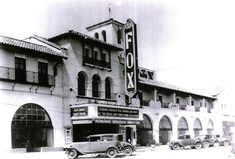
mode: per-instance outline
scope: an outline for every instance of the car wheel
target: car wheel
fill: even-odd
[[[176,143],[172,145],[172,149],[175,150],[179,150],[180,149],[180,145],[177,143]]]
[[[131,147],[129,146],[125,147],[124,147],[123,151],[124,155],[129,156],[131,155],[133,151]]]
[[[229,146],[230,144],[230,142],[226,140],[226,141],[223,142],[224,147],[225,146]]]
[[[117,153],[117,150],[114,148],[109,148],[106,153],[109,158],[113,158],[116,157]]]
[[[202,144],[200,142],[196,142],[198,143],[195,143],[195,148],[198,149],[202,148]]]
[[[209,146],[209,142],[207,141],[205,141],[202,143],[204,148],[208,148]]]
[[[77,157],[78,156],[78,152],[74,149],[69,149],[71,150],[68,150],[67,154],[69,159],[73,159]]]
[[[217,141],[215,141],[213,145],[214,147],[218,147],[219,146],[219,142]]]

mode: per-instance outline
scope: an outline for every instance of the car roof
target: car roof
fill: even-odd
[[[120,134],[93,134],[95,135],[90,135],[87,137],[93,137],[102,136],[100,137],[105,136],[113,136],[122,135]]]

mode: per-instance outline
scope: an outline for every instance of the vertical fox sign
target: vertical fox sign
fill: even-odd
[[[134,95],[136,94],[137,90],[137,69],[138,65],[137,61],[137,41],[136,28],[136,24],[130,19],[128,19],[127,22],[124,27],[125,45],[125,81],[126,91],[129,96]]]

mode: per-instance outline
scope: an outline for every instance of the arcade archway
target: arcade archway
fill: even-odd
[[[153,131],[152,124],[150,119],[147,115],[143,114],[143,122],[142,120],[138,126],[137,124],[137,144],[141,145],[142,146],[148,146],[152,144],[153,140]]]
[[[196,137],[199,136],[202,129],[202,125],[200,120],[197,118],[196,118],[193,125],[194,133],[195,138]]]
[[[12,134],[12,148],[27,148],[27,151],[34,151],[34,148],[38,147],[51,146],[53,145],[53,127],[49,116],[47,112],[40,106],[39,105],[30,103],[31,104],[26,104],[22,106],[18,109],[14,115],[11,126]]]
[[[172,125],[170,119],[166,116],[164,115],[161,119],[159,125],[159,142],[163,144],[163,145],[167,144],[170,140],[172,135]]]
[[[211,135],[212,133],[213,135],[214,125],[211,119],[208,120],[207,130],[207,134]]]
[[[188,125],[187,120],[183,117],[182,116],[178,122],[178,136],[181,135],[187,134],[188,132]]]

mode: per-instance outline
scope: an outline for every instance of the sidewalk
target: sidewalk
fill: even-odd
[[[4,153],[0,154],[0,159],[47,159],[51,158],[56,159],[67,159],[67,156],[64,151],[56,151],[52,152],[37,152],[21,153]]]
[[[0,155],[0,159],[46,159],[50,158],[57,159],[67,159],[67,154],[66,156],[65,151],[51,151],[49,152],[35,152],[21,153],[17,153],[9,152],[1,153]],[[161,147],[159,146],[154,147],[139,146],[135,148],[137,153],[140,152],[140,153],[142,152],[151,151],[156,150],[154,149]]]

